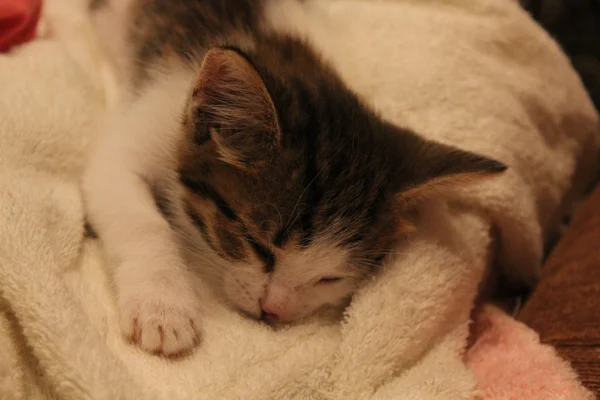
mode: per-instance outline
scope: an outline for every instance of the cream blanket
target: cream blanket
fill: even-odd
[[[498,261],[517,280],[534,280],[541,260],[543,237],[552,231],[572,193],[577,194],[591,174],[597,147],[597,116],[567,60],[551,40],[508,0],[405,0],[387,1],[317,0],[309,21],[301,28],[307,36],[318,35],[331,60],[362,95],[390,119],[436,139],[496,157],[511,166],[506,176],[460,194],[451,206],[440,205],[422,218],[422,229],[402,248],[396,261],[357,294],[341,325],[315,322],[277,332],[222,308],[205,294],[204,343],[191,357],[174,362],[150,356],[127,345],[120,336],[109,279],[98,241],[84,238],[82,205],[77,184],[87,147],[110,94],[103,63],[80,0],[48,0],[48,10],[60,24],[52,26],[57,39],[29,44],[12,55],[0,57],[0,333],[0,399],[390,399],[472,399],[477,392],[475,378],[460,358],[467,338],[469,315],[479,282],[493,255],[491,227],[498,226]],[[281,20],[293,29],[300,29],[303,13],[289,7]]]

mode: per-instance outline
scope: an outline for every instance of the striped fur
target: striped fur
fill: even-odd
[[[125,45],[131,98],[130,111],[115,120],[114,132],[93,158],[85,187],[90,220],[109,252],[122,262],[115,271],[124,332],[144,349],[170,354],[189,349],[195,342],[198,322],[195,304],[190,299],[188,267],[211,272],[213,289],[231,306],[253,317],[290,321],[300,319],[321,308],[344,305],[364,278],[376,272],[400,240],[415,227],[414,217],[431,194],[442,195],[449,186],[505,170],[502,163],[424,140],[414,132],[392,125],[376,114],[358,97],[302,38],[275,31],[264,15],[273,0],[132,0],[130,5],[118,5],[128,13]],[[166,339],[159,334],[167,327],[178,333]],[[111,154],[120,154],[120,160],[105,164]],[[186,316],[194,316],[191,330]],[[125,220],[131,228],[123,233]]]

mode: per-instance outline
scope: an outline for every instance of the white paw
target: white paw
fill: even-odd
[[[170,357],[184,355],[197,346],[200,334],[199,330],[200,326],[196,301],[194,296],[188,297],[177,296],[177,294],[170,294],[165,296],[163,292],[163,296],[155,295],[138,296],[122,299],[120,306],[121,318],[121,328],[127,339],[149,353]]]

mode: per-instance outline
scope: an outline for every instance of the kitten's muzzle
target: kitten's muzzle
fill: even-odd
[[[276,321],[280,319],[278,315],[266,306],[263,304],[262,297],[259,301],[259,305],[261,310],[261,314],[260,319],[263,321]]]

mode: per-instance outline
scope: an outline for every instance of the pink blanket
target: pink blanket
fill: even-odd
[[[13,47],[31,40],[35,38],[37,25],[40,17],[42,0],[2,0],[0,3],[0,52],[4,52],[8,51]]]
[[[478,381],[481,393],[477,400],[591,400],[595,397],[581,385],[575,373],[567,362],[561,359],[551,346],[541,344],[538,335],[533,331],[494,306],[486,306],[477,316],[474,321],[475,341],[465,355],[465,362],[473,371]]]

